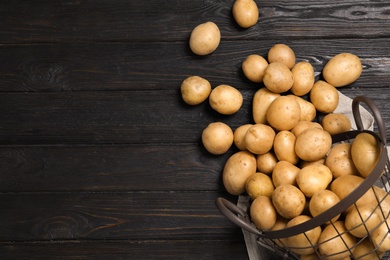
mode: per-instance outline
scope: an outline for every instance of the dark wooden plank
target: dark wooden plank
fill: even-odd
[[[226,239],[230,237],[238,238],[243,236],[241,230],[224,217],[215,206],[215,200],[219,195],[229,198],[233,201],[237,199],[218,192],[148,192],[108,193],[101,192],[97,193],[7,193],[0,194],[0,207],[3,211],[0,215],[0,241],[66,240],[95,239],[103,240],[118,239],[152,240],[169,239]]]
[[[295,52],[298,61],[304,60],[309,62],[314,66],[316,73],[320,74],[325,63],[334,55],[341,52],[351,52],[360,56],[364,65],[364,72],[356,86],[361,87],[388,87],[390,80],[388,69],[390,62],[390,55],[386,46],[390,46],[390,38],[370,39],[343,39],[328,40],[314,39],[309,41],[302,39],[298,40],[284,39],[283,41],[266,39],[262,39],[258,41],[247,41],[243,39],[235,41],[222,41],[220,46],[214,54],[206,57],[197,57],[189,51],[187,42],[166,42],[102,43],[54,44],[0,45],[0,91],[14,92],[37,91],[91,91],[102,90],[106,91],[121,90],[167,90],[178,89],[182,81],[189,75],[198,75],[207,78],[211,83],[213,87],[220,84],[229,84],[239,88],[255,88],[259,85],[250,83],[244,76],[241,70],[241,64],[246,57],[251,54],[259,54],[266,57],[268,51],[274,44],[282,42],[291,46]]]
[[[277,38],[282,39],[289,37],[366,37],[379,37],[389,36],[390,27],[389,6],[384,2],[375,2],[367,0],[355,1],[315,1],[303,0],[287,1],[256,1],[260,9],[260,16],[259,23],[254,27],[248,30],[242,30],[235,23],[230,12],[234,0],[224,1],[177,1],[171,0],[162,2],[157,0],[143,1],[127,1],[123,0],[109,1],[48,1],[40,0],[33,3],[27,3],[23,1],[2,1],[0,5],[0,43],[53,42],[96,41],[181,41],[189,36],[190,31],[199,23],[211,20],[217,23],[221,27],[223,39],[232,39],[244,36],[249,39]]]
[[[3,256],[12,256],[12,258],[21,260],[28,259],[52,260],[53,259],[91,259],[95,260],[106,259],[114,259],[118,260],[125,259],[192,259],[196,260],[201,259],[219,259],[223,260],[228,259],[248,259],[246,248],[244,241],[240,236],[235,240],[212,240],[208,239],[196,240],[168,240],[122,241],[71,241],[29,242],[12,242],[0,243],[0,254]]]
[[[195,144],[169,145],[142,145],[64,146],[0,146],[0,191],[4,192],[71,191],[168,191],[213,191],[224,190],[221,181],[221,173],[225,162],[233,150],[221,156],[213,156],[208,153],[200,146]]]

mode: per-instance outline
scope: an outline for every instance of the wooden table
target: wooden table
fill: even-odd
[[[201,131],[212,121],[224,121],[233,128],[251,121],[251,101],[253,94],[260,86],[245,79],[240,67],[244,57],[254,53],[265,56],[270,47],[277,43],[286,43],[295,51],[298,61],[305,60],[311,62],[319,78],[322,67],[330,57],[341,52],[352,52],[361,57],[364,67],[363,75],[358,81],[339,90],[350,97],[365,95],[375,100],[383,112],[388,132],[390,128],[390,37],[390,4],[385,1],[354,0],[342,1],[322,0],[256,1],[260,9],[260,17],[257,25],[249,29],[240,29],[233,20],[231,10],[234,1],[153,0],[143,1],[115,0],[85,1],[1,1],[0,7],[0,259],[54,259],[58,258],[81,259],[248,259],[242,231],[223,217],[215,207],[215,199],[220,196],[236,201],[236,197],[227,195],[221,182],[222,166],[234,149],[221,156],[212,156],[205,151],[200,140]],[[220,116],[206,103],[193,107],[186,105],[180,97],[180,84],[188,75],[197,75],[207,78],[213,86],[228,84],[237,87],[244,96],[244,105],[236,115]],[[206,57],[199,57],[191,53],[188,44],[190,32],[197,24],[213,20],[221,29],[222,41],[216,52]]]

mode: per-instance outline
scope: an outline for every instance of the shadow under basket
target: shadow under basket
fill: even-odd
[[[249,215],[250,203],[245,210],[223,198],[217,198],[216,203],[218,209],[231,221],[246,231],[256,236],[257,245],[272,252],[272,259],[382,259],[390,250],[390,199],[389,195],[390,189],[390,166],[386,144],[386,132],[382,116],[376,104],[369,98],[362,96],[353,98],[352,110],[357,129],[332,136],[333,145],[340,143],[352,143],[357,134],[365,132],[375,137],[380,148],[380,157],[371,173],[351,192],[338,203],[324,212],[300,224],[279,230],[259,230],[251,221]],[[361,220],[361,224],[353,229],[359,228],[366,231],[363,236],[355,237],[354,244],[348,243],[346,237],[354,233],[352,229],[338,228],[339,222],[331,220],[338,215],[344,216],[347,209],[356,210]],[[379,134],[368,130],[364,130],[360,113],[360,103],[365,103],[372,111]],[[310,230],[321,228],[322,232],[329,224],[335,231],[335,235],[320,242],[309,239]],[[368,194],[374,198],[372,213],[360,212],[359,199]],[[336,242],[343,248],[341,251],[330,254],[323,254],[324,250],[319,249]],[[296,245],[292,243],[286,243],[286,239],[291,241],[298,237],[306,242]],[[381,220],[376,222],[375,226],[368,222],[375,213]],[[259,258],[266,260],[271,259],[270,255]],[[364,254],[360,249],[364,247]]]

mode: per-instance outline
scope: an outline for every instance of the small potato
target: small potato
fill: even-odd
[[[266,196],[259,196],[254,200],[250,206],[250,214],[251,220],[255,225],[255,226],[261,230],[269,230],[275,225],[277,217],[277,213],[274,207],[270,198]]]
[[[351,151],[351,143],[339,143],[334,146],[330,150],[325,161],[325,165],[330,169],[332,173],[334,178],[337,178],[344,175],[357,175],[359,174],[352,160]]]
[[[242,65],[242,69],[244,74],[250,81],[254,82],[259,83],[263,82],[263,78],[266,67],[267,69],[268,63],[265,58],[259,55],[255,54],[251,54],[243,61]]]
[[[263,124],[255,124],[248,129],[244,138],[244,142],[247,149],[249,151],[255,154],[264,154],[268,152],[272,149],[275,136],[275,132],[270,126]]]
[[[272,175],[272,180],[275,187],[277,187],[284,184],[288,184],[296,186],[297,185],[296,181],[296,177],[300,170],[300,168],[299,168],[293,164],[287,161],[281,161],[277,162],[273,170]]]
[[[310,200],[309,205],[310,214],[314,217],[326,211],[330,208],[337,204],[340,200],[337,195],[333,192],[329,190],[325,189],[326,190],[321,190],[317,192],[312,196]],[[331,219],[332,222],[336,222],[339,218],[341,214],[337,215]],[[330,224],[329,222],[326,223]]]
[[[300,119],[301,109],[299,103],[293,97],[289,96],[280,96],[275,99],[270,105],[267,111],[266,116],[268,123],[274,128],[279,131],[284,130],[289,130],[296,126]]]
[[[345,115],[340,113],[330,113],[332,114],[327,114],[323,119],[321,123],[324,129],[324,130],[328,131],[331,135],[334,135],[340,133],[346,132],[351,130],[351,122],[349,118]]]
[[[300,119],[298,120],[303,121],[310,121],[310,122],[314,120],[316,116],[316,109],[314,105],[310,102],[300,97],[293,95],[287,95],[293,97],[297,101],[300,106],[301,110]]]
[[[298,163],[299,159],[295,152],[295,143],[296,139],[295,135],[291,132],[287,130],[282,130],[275,135],[273,148],[275,155],[276,155],[279,161],[287,161],[295,165],[296,164]]]
[[[225,164],[222,175],[223,183],[225,188],[230,194],[235,195],[240,195],[245,192],[246,181],[250,176],[256,172],[256,159],[254,155],[247,151],[240,151],[230,156]]]
[[[292,69],[292,72],[294,80],[293,86],[291,87],[291,91],[294,95],[298,96],[302,96],[308,93],[309,93],[313,86],[315,81],[314,68],[309,62],[303,61],[295,64]]]
[[[370,174],[376,165],[378,161],[380,156],[381,148],[378,142],[374,136],[368,133],[359,133],[355,138],[352,143],[351,150],[351,154],[352,160],[355,166],[359,172],[361,176],[366,177]]]
[[[362,72],[362,64],[360,59],[357,55],[350,53],[340,53],[331,58],[326,64],[323,69],[322,73],[325,80],[330,84],[336,87],[340,87],[348,85],[356,81],[360,76]]]
[[[265,174],[260,172],[257,172],[248,177],[248,178],[246,182],[246,191],[252,200],[256,199],[259,196],[265,196],[271,198],[272,193],[274,190],[274,186],[271,179],[268,175]]]
[[[263,87],[258,90],[254,95],[252,105],[252,110],[253,118],[255,123],[267,124],[267,121],[266,114],[270,105],[276,98],[280,96],[280,94],[274,93],[267,89],[267,88]]]
[[[331,113],[337,108],[339,101],[339,95],[337,89],[333,86],[324,81],[320,80],[315,83],[314,84],[312,89],[310,92],[310,100],[317,110],[321,112],[326,114]]]
[[[189,44],[192,51],[196,54],[202,56],[210,54],[216,50],[219,45],[221,36],[220,31],[217,25],[213,22],[210,21],[205,23],[200,24],[194,28],[190,36]]]
[[[320,159],[324,157],[328,153],[331,148],[332,144],[332,140],[331,135],[327,132],[318,128],[308,128],[298,135],[296,141],[295,147],[295,151],[299,158],[305,161],[315,161]]]
[[[181,94],[183,99],[187,104],[192,105],[197,105],[205,101],[209,96],[211,92],[211,85],[209,81],[201,77],[197,76],[192,76],[188,77],[182,82],[181,87]]]
[[[305,130],[309,128],[315,127],[320,129],[323,130],[323,128],[319,123],[310,121],[299,121],[296,126],[292,129],[291,130],[291,131],[296,137]]]
[[[273,151],[271,151],[264,154],[258,155],[256,157],[257,166],[257,170],[266,174],[269,175],[271,174],[274,168],[278,161],[277,157],[276,156]]]
[[[230,115],[236,113],[241,107],[243,103],[243,97],[241,93],[235,88],[231,86],[222,84],[216,87],[212,90],[209,99],[210,106],[216,111],[222,114],[226,115]]]
[[[232,10],[233,16],[238,25],[243,28],[248,28],[255,25],[257,23],[259,16],[259,10],[255,1],[251,0],[236,0],[233,6]]]
[[[310,198],[316,193],[322,190],[326,189],[332,180],[332,174],[330,170],[327,166],[319,164],[315,164],[303,168],[299,171],[296,177],[297,184],[300,189],[305,195],[306,197]]]
[[[213,122],[208,125],[202,132],[202,142],[207,151],[215,155],[225,154],[233,144],[233,132],[231,128],[226,124],[222,122]]]
[[[306,200],[305,195],[296,187],[292,185],[288,184],[284,184],[275,188],[274,192],[272,194],[272,201],[276,210],[282,217],[287,219],[291,219],[298,216],[302,213],[305,208]]]
[[[345,227],[348,229],[350,233],[356,237],[362,238],[373,231],[378,225],[380,225],[383,219],[380,211],[376,205],[365,204],[367,205],[362,205],[357,207],[353,207],[353,209],[346,215],[345,220]]]
[[[245,142],[244,140],[247,130],[253,125],[251,124],[246,124],[238,127],[234,132],[234,134],[233,141],[236,147],[240,150],[247,150],[245,146]]]
[[[275,45],[271,47],[268,53],[268,61],[269,63],[278,62],[285,64],[290,70],[295,64],[295,60],[296,60],[294,51],[287,45],[285,44],[275,44]]]
[[[294,82],[292,73],[290,69],[283,63],[279,62],[271,62],[267,67],[264,72],[263,81],[264,84],[267,89],[274,93],[282,93],[287,91],[290,90]]]

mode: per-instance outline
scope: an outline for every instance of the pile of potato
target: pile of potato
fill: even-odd
[[[351,123],[348,117],[342,114],[334,113],[339,101],[338,87],[346,86],[356,81],[362,73],[362,64],[358,56],[351,53],[341,53],[331,58],[324,66],[320,80],[316,80],[313,66],[307,61],[296,62],[295,52],[285,44],[276,44],[269,49],[267,58],[254,53],[244,58],[242,64],[242,71],[249,80],[259,84],[259,88],[253,97],[252,113],[253,121],[233,129],[223,122],[212,122],[202,132],[202,142],[206,150],[215,155],[225,154],[233,145],[238,149],[225,163],[222,176],[224,186],[229,193],[235,195],[247,195],[251,197],[250,216],[252,221],[260,230],[278,230],[300,224],[317,216],[338,203],[357,187],[372,171],[380,156],[380,146],[376,139],[368,133],[361,133],[351,142],[332,144],[332,135],[351,130]],[[354,258],[365,259],[378,258],[390,249],[390,237],[387,218],[390,211],[390,200],[384,190],[373,188],[357,201],[355,206],[349,208],[323,225],[295,236],[276,240],[277,245],[289,248],[303,259],[318,259],[318,252],[327,259],[350,259],[352,253]],[[181,87],[182,98],[188,105],[198,105],[208,100],[211,107],[220,114],[229,115],[236,113],[243,105],[243,97],[239,90],[227,84],[222,84],[213,88],[208,80],[199,76],[190,76],[183,81]],[[215,23],[208,22],[195,27],[190,38],[190,47],[196,55],[208,55],[217,49],[220,41],[220,31]],[[252,27],[258,20],[258,9],[253,0],[237,0],[233,7],[233,16],[237,23],[244,28]],[[318,112],[325,115],[321,122],[316,122]],[[378,198],[383,200],[378,207]],[[242,10],[249,7],[251,12]]]

